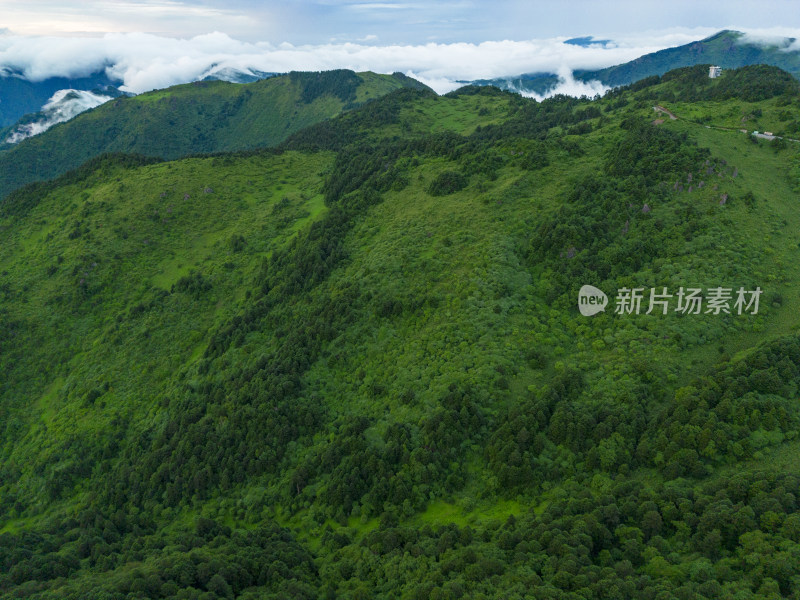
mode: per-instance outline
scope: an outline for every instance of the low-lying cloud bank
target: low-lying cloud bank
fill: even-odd
[[[105,69],[108,75],[122,81],[121,90],[138,93],[200,79],[212,70],[283,72],[294,70],[325,70],[339,68],[387,73],[399,71],[418,78],[441,94],[459,87],[458,81],[516,76],[521,74],[543,72],[558,73],[562,81],[555,93],[594,95],[603,88],[574,81],[570,75],[573,69],[596,69],[626,62],[648,53],[702,39],[718,30],[701,28],[641,32],[635,35],[603,36],[602,43],[577,45],[562,37],[516,41],[488,41],[480,43],[459,43],[411,45],[379,45],[373,42],[302,45],[242,42],[219,32],[183,39],[141,33],[107,34],[101,37],[41,37],[19,36],[7,31],[0,31],[0,74],[14,72],[34,82],[54,76],[83,76]],[[741,41],[762,44],[784,43],[792,31],[779,29],[748,30]],[[797,50],[798,42],[785,49]]]
[[[7,33],[0,35],[0,70],[14,71],[33,82],[55,76],[82,76],[105,69],[109,75],[123,82],[121,90],[138,93],[199,79],[212,68],[274,72],[344,68],[360,71],[369,70],[386,73],[398,71],[417,77],[442,94],[459,86],[458,81],[513,76],[524,73],[547,72],[565,74],[574,69],[595,69],[625,62],[647,53],[699,39],[715,32],[705,28],[680,31],[655,32],[651,35],[614,40],[610,43],[583,46],[564,43],[566,37],[520,41],[489,41],[477,44],[465,43],[410,45],[376,45],[369,43],[336,43],[317,45],[301,45],[241,42],[219,32],[186,39],[167,38],[144,33],[110,34],[100,37],[24,37]],[[567,77],[562,91],[575,88],[576,84]]]
[[[610,87],[603,84],[599,81],[593,80],[587,82],[575,80],[571,69],[567,68],[561,68],[558,73],[559,81],[557,85],[549,90],[545,96],[541,95],[525,90],[515,90],[525,97],[534,98],[540,101],[546,97],[561,94],[578,97],[584,96],[591,97],[604,94]]]

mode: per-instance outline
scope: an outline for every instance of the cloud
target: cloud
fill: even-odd
[[[360,42],[340,42],[314,45],[272,44],[265,42],[243,42],[219,32],[182,39],[139,33],[107,34],[101,37],[31,37],[11,35],[0,36],[0,67],[15,70],[34,81],[57,75],[74,77],[105,69],[109,75],[123,81],[122,90],[137,93],[195,80],[208,73],[210,68],[250,71],[285,72],[293,70],[325,70],[339,68],[386,73],[397,71],[410,74],[442,93],[455,89],[459,80],[486,79],[540,72],[558,73],[560,77],[559,92],[592,95],[602,90],[596,85],[573,81],[571,74],[572,69],[595,69],[626,62],[647,53],[706,37],[715,31],[702,28],[646,32],[631,36],[616,36],[605,46],[565,44],[567,37],[559,37],[516,41],[506,40],[475,43],[434,43],[407,45],[378,45],[371,37]]]
[[[265,29],[265,22],[259,22],[258,16],[235,10],[229,6],[236,0],[215,3],[171,0],[87,0],[80,2],[67,2],[56,0],[4,0],[2,13],[3,25],[22,35],[98,36],[110,32],[126,32],[147,31],[167,35],[183,35],[204,32],[217,28],[229,31],[250,32]]]
[[[604,94],[610,87],[605,85],[598,81],[594,80],[586,82],[574,80],[572,71],[568,68],[561,68],[557,74],[559,79],[557,85],[548,91],[546,95],[541,95],[524,90],[517,90],[523,97],[534,98],[540,101],[546,97],[561,94],[578,97],[586,96],[591,97]]]
[[[750,43],[760,45],[773,45],[784,46],[787,42],[787,38],[796,38],[800,32],[795,28],[777,27],[771,28],[749,28],[743,32],[739,40],[740,43]]]
[[[106,68],[109,74],[122,80],[126,91],[137,93],[193,80],[205,73],[212,64],[235,69],[253,69],[272,72],[349,68],[357,71],[372,70],[378,72],[412,72],[425,80],[433,82],[438,92],[450,88],[455,80],[487,78],[541,71],[556,71],[562,68],[597,68],[630,60],[642,54],[663,47],[657,43],[640,46],[619,46],[612,48],[582,47],[564,44],[562,38],[521,41],[493,41],[476,44],[467,43],[408,45],[377,45],[373,43],[334,43],[318,45],[302,45],[241,42],[219,32],[186,39],[176,39],[141,33],[124,33],[93,37],[35,37],[7,36],[0,38],[0,68],[6,66],[21,72],[29,79],[34,81],[57,75],[78,76]]]
[[[405,44],[423,43],[430,39],[452,42],[539,38],[561,35],[568,37],[594,35],[599,39],[653,28],[710,27],[717,31],[724,24],[736,23],[749,29],[776,25],[800,27],[800,12],[796,10],[796,0],[761,0],[754,11],[753,0],[735,0],[700,2],[693,0],[672,0],[668,3],[637,0],[617,0],[611,3],[594,0],[440,0],[436,2],[417,0],[211,0],[2,0],[2,25],[24,35],[78,35],[144,31],[177,37],[189,37],[216,29],[240,39],[318,43],[329,38],[358,40],[368,33],[377,33],[382,40]]]
[[[738,43],[747,43],[765,47],[779,48],[785,52],[795,52],[800,51],[800,39],[798,39],[798,30],[794,29],[780,28],[773,28],[769,29],[759,29],[747,31],[739,38]]]
[[[386,10],[406,10],[415,8],[412,4],[389,3],[382,3],[370,2],[368,3],[359,3],[346,5],[347,8],[351,10],[365,11]]]
[[[430,77],[416,72],[412,70],[408,70],[404,74],[417,80],[431,88],[440,94],[444,94],[459,88],[463,86],[464,84],[452,78],[444,77]]]

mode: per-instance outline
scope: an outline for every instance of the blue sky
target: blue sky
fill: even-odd
[[[289,42],[295,44],[316,44],[334,41],[368,42],[374,44],[411,44],[516,40],[562,36],[629,34],[642,31],[681,28],[800,28],[800,11],[795,0],[736,0],[699,2],[695,0],[622,0],[603,2],[596,0],[428,0],[301,0],[297,1],[207,0],[88,0],[81,2],[59,2],[51,0],[3,0],[0,4],[0,27],[25,35],[97,35],[109,32],[148,32],[177,37],[190,37],[218,30],[243,41]]]

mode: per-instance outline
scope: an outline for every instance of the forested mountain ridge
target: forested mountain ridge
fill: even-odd
[[[737,96],[724,81],[706,83],[690,69],[611,92],[598,101],[557,96],[540,103],[491,88],[466,88],[445,97],[405,88],[291,135],[276,148],[163,162],[140,156],[103,156],[55,181],[15,191],[0,209],[0,595],[36,598],[792,598],[800,582],[797,454],[800,297],[797,191],[800,186],[800,153],[792,141],[761,141],[728,124],[788,134],[800,116],[799,97],[777,69],[735,73]],[[621,289],[652,290],[715,289],[763,290],[758,311],[681,313],[676,310],[618,314],[613,308]],[[611,302],[605,312],[586,318],[577,311],[578,291],[586,283],[606,292]],[[673,111],[676,121],[652,110],[655,105]]]
[[[128,152],[169,159],[200,153],[241,150],[275,145],[296,131],[402,87],[426,88],[421,83],[400,74],[384,75],[339,70],[316,73],[297,72],[244,84],[215,81],[200,81],[130,97],[119,97],[41,134],[25,140],[0,152],[0,199],[25,184],[58,176],[92,158],[107,152]]]

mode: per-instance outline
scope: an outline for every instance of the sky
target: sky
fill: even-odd
[[[125,89],[136,93],[198,78],[214,65],[278,72],[338,68],[384,72],[400,71],[419,78],[441,92],[456,87],[456,80],[486,78],[541,71],[560,72],[569,85],[569,71],[576,68],[598,68],[625,62],[646,53],[700,39],[726,28],[745,30],[761,36],[782,35],[800,38],[800,14],[796,0],[729,1],[573,0],[427,0],[298,0],[268,1],[234,0],[89,0],[81,2],[42,0],[0,0],[0,66],[23,72],[32,81],[54,75],[81,75],[103,67],[124,80]],[[563,43],[567,38],[591,35],[612,43],[584,48]]]
[[[219,31],[243,41],[302,44],[316,44],[334,42],[367,42],[383,44],[411,44],[521,40],[567,36],[629,34],[651,30],[736,27],[758,29],[778,27],[800,29],[800,11],[795,0],[709,0],[702,2],[695,0],[490,0],[284,0],[280,1],[224,0],[88,0],[81,2],[42,0],[0,0],[0,26],[22,35],[98,35],[111,32],[145,32],[174,37],[189,37]]]

